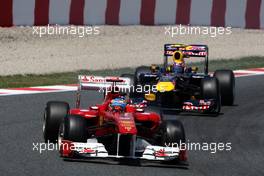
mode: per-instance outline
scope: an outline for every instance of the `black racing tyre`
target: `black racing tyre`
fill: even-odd
[[[230,106],[234,104],[235,94],[235,79],[234,74],[232,70],[217,70],[216,72],[215,70],[214,77],[216,77],[218,79],[220,88],[221,97],[221,101],[222,105],[225,105]]]
[[[51,101],[46,104],[43,121],[43,133],[45,142],[47,142],[56,143],[60,125],[63,120],[67,115],[69,110],[69,104],[65,102],[55,101]]]
[[[75,115],[69,115],[68,117],[64,119],[63,125],[62,128],[62,133],[63,139],[72,141],[77,142],[86,142],[88,138],[87,123],[85,119],[83,117]]]
[[[142,74],[151,73],[150,67],[146,66],[141,66],[137,68],[136,67],[135,76],[135,80],[134,78],[135,82],[134,81],[135,85],[144,85],[145,83],[141,80],[141,76]]]
[[[184,149],[182,148],[184,144],[186,144],[185,130],[184,129],[183,125],[180,121],[176,120],[172,120],[168,121],[163,120],[163,121],[160,127],[160,133],[161,131],[160,139],[160,143],[157,144],[161,146],[174,147],[179,147],[180,151],[179,156],[180,157],[174,160],[171,160],[167,162],[165,160],[165,163],[169,163],[171,164],[181,162],[179,163],[186,161],[187,159]],[[163,114],[160,115],[164,116]]]
[[[146,82],[145,83],[143,79],[142,81],[142,75],[149,73],[151,73],[150,67],[146,66],[141,66],[137,68],[136,69],[134,76],[134,80],[135,90],[137,90],[138,86],[143,86],[147,83]],[[134,96],[136,98],[144,98],[144,92],[139,92],[135,91]]]
[[[129,96],[130,98],[134,98],[136,96],[135,91],[135,86],[134,81],[135,77],[134,74],[123,74],[119,77],[125,77],[130,79],[130,86],[132,86],[129,91]]]
[[[211,112],[214,113],[220,113],[221,109],[221,100],[219,84],[217,79],[213,77],[206,77],[208,78],[204,78],[201,82],[201,90],[202,98],[205,99],[214,99],[215,101],[215,106]]]
[[[179,145],[182,143],[185,143],[186,139],[185,138],[185,131],[183,125],[180,121],[176,120],[172,120],[174,121],[163,121],[161,125],[161,136],[160,145],[163,146],[168,146],[177,144],[180,147]]]

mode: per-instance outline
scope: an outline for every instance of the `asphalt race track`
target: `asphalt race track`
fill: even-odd
[[[263,176],[264,172],[264,93],[264,76],[254,76],[237,78],[237,94],[236,105],[232,107],[222,107],[223,114],[217,117],[195,116],[191,116],[181,115],[176,117],[184,122],[187,139],[194,142],[232,142],[232,151],[217,151],[214,155],[208,151],[189,151],[189,165],[188,169],[176,168],[152,167],[143,167],[127,165],[120,165],[104,164],[84,162],[67,162],[59,158],[57,151],[45,151],[40,154],[39,151],[33,151],[33,143],[43,142],[42,131],[42,121],[43,110],[46,102],[50,100],[61,100],[68,101],[73,107],[75,92],[45,94],[25,95],[0,97],[0,176],[13,175],[59,175],[63,176],[68,175],[120,175],[124,176],[137,175],[146,175],[150,176],[159,175],[181,175],[179,176],[190,175],[198,176],[202,175],[227,176],[231,175]],[[100,98],[93,91],[87,101],[88,104],[100,101]]]

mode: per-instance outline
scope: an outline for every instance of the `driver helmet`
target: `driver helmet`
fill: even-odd
[[[109,105],[109,109],[111,110],[118,111],[124,111],[126,107],[127,103],[125,99],[126,98],[122,96],[122,97],[115,98],[112,100],[111,101]]]
[[[176,51],[173,55],[173,62],[174,60],[173,67],[173,72],[178,73],[184,73],[185,63],[184,58],[184,54],[180,51]]]

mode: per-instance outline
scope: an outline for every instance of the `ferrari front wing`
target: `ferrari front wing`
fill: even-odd
[[[64,140],[63,139],[60,145],[60,153],[62,157],[70,158],[74,158],[75,156],[79,156],[87,158],[127,158],[144,160],[159,161],[169,161],[174,160],[179,158],[180,153],[180,149],[177,147],[167,147],[150,145],[146,146],[143,153],[141,157],[133,156],[121,156],[117,154],[118,155],[109,155],[103,144],[95,141],[91,142],[89,140],[85,143],[75,142]]]

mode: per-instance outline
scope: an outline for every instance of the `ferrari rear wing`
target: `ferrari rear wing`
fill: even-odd
[[[76,108],[80,108],[81,89],[82,90],[95,90],[105,94],[105,95],[109,92],[113,90],[115,91],[117,90],[121,92],[127,92],[127,90],[130,90],[130,82],[131,82],[129,78],[119,77],[109,77],[93,76],[83,75],[79,75],[78,78],[79,84],[77,93],[76,104]]]
[[[208,63],[209,49],[207,45],[193,44],[188,45],[180,44],[165,44],[164,47],[164,57],[166,58],[169,56],[173,56],[174,52],[179,51],[181,51],[187,57],[204,57],[205,59],[205,68],[204,70],[205,74],[208,74]],[[165,64],[167,64],[167,59],[165,59]]]
[[[79,90],[105,90],[114,86],[119,88],[120,89],[129,89],[130,87],[130,80],[129,78],[119,77],[110,77],[92,76],[84,75],[80,75],[78,76],[79,84]]]

